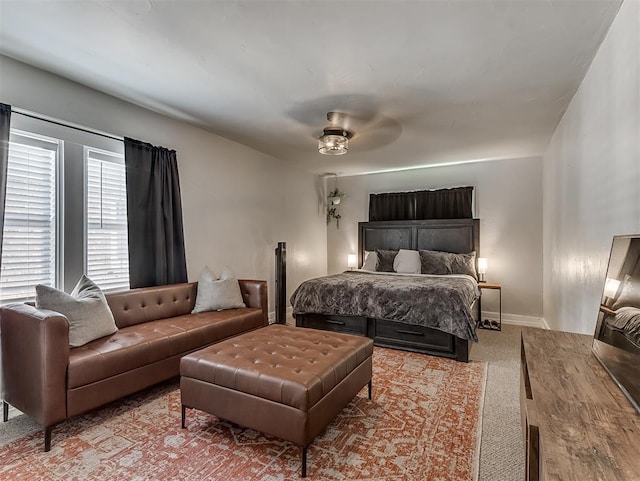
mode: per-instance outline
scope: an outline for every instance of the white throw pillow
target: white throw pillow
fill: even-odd
[[[118,330],[111,311],[101,290],[96,284],[83,274],[71,294],[59,290],[48,286],[36,285],[36,308],[45,309],[57,312],[66,316],[69,322],[69,342],[71,347],[77,347],[99,338],[113,334]]]
[[[196,313],[215,310],[220,310],[245,307],[238,281],[229,268],[225,269],[220,280],[216,280],[212,272],[206,266],[202,272],[198,284],[195,306],[191,313]]]
[[[230,267],[226,266],[225,266],[219,278],[220,280],[231,279],[236,279],[236,277]]]
[[[416,274],[421,274],[421,259],[418,251],[414,250],[408,250],[400,249],[394,260],[393,265],[394,271],[399,273]]]
[[[200,278],[200,280],[206,280],[213,281],[218,280],[218,276],[206,266],[205,266],[201,273]]]
[[[365,251],[365,260],[361,269],[362,270],[370,271],[374,272],[377,270],[378,258],[376,251]]]

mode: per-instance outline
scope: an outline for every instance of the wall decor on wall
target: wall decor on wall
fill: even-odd
[[[327,224],[331,223],[331,219],[336,219],[336,227],[339,228],[339,222],[341,218],[341,215],[338,210],[338,206],[340,205],[342,198],[346,196],[346,194],[340,191],[338,187],[338,180],[336,174],[331,174],[335,177],[334,189],[328,193],[327,198]]]

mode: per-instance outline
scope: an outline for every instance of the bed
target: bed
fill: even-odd
[[[331,306],[316,309],[313,303],[301,306],[297,301],[299,292],[303,286],[310,292],[327,288],[337,295],[343,283],[352,283],[356,293],[366,291],[376,298],[384,297],[384,284],[393,285],[393,274],[379,276],[359,271],[354,271],[306,281],[296,291],[292,297],[292,305],[297,326],[358,334],[372,338],[375,345],[429,354],[468,362],[469,342],[476,340],[475,327],[480,311],[479,295],[460,295],[459,305],[451,305],[451,310],[465,310],[465,328],[449,329],[444,321],[435,325],[421,325],[405,314],[416,306],[400,304],[392,315],[383,306],[372,312],[383,313],[384,317],[353,315],[353,309],[345,307],[338,302]],[[464,254],[474,251],[479,255],[479,219],[448,219],[444,220],[365,222],[359,223],[358,254],[362,266],[366,251],[403,249],[440,251],[459,254]],[[432,285],[410,295],[405,295],[405,299],[423,298],[428,310],[431,300],[429,289],[436,289]],[[445,288],[454,280],[433,280]],[[454,282],[470,284],[468,279]],[[385,279],[381,281],[371,280],[378,277]],[[407,284],[409,289],[414,289],[413,284]],[[472,289],[478,290],[474,281]],[[397,276],[403,279],[408,276]],[[360,302],[367,302],[364,298]]]
[[[601,304],[600,309],[601,314],[596,331],[597,333],[596,338],[623,350],[628,352],[637,353],[640,349],[640,308],[632,306],[624,306],[614,310]]]

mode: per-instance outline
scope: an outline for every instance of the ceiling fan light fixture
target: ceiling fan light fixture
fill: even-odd
[[[318,149],[319,153],[326,155],[342,155],[348,153],[349,143],[349,139],[351,136],[350,132],[340,129],[324,129],[324,133],[319,139]]]

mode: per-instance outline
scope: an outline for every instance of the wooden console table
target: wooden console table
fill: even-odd
[[[521,410],[526,450],[526,480],[583,481],[628,481],[640,479],[640,416],[609,376],[591,351],[591,336],[523,327],[521,345]]]

